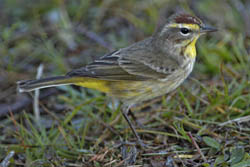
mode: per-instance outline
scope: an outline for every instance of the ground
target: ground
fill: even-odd
[[[31,167],[46,166],[81,166],[85,167],[96,166],[114,167],[123,166],[151,167],[204,166],[243,167],[250,166],[250,54],[250,2],[246,0],[233,0],[217,1],[205,0],[201,1],[189,0],[178,1],[170,0],[128,0],[124,1],[112,0],[86,0],[78,1],[56,0],[40,0],[36,1],[22,0],[7,0],[0,3],[0,118],[0,166],[27,166]],[[207,24],[217,27],[219,31],[199,39],[197,46],[197,62],[191,76],[175,91],[165,96],[158,98],[132,109],[137,119],[137,131],[149,148],[144,149],[129,144],[121,145],[124,141],[133,143],[135,138],[123,118],[117,101],[97,91],[78,87],[68,86],[41,90],[39,95],[32,93],[25,93],[21,94],[16,92],[16,82],[20,80],[36,78],[39,66],[43,65],[42,77],[49,76],[61,75],[73,69],[83,66],[106,53],[129,45],[151,35],[157,24],[177,10],[184,10],[198,16]]]

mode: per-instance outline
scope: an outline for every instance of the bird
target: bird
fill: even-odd
[[[81,68],[72,70],[65,75],[59,76],[55,76],[34,80],[25,80],[17,82],[17,88],[19,92],[28,92],[38,89],[63,85],[75,85],[98,90],[107,94],[120,100],[122,104],[121,111],[124,117],[140,145],[144,145],[134,126],[128,116],[129,111],[133,106],[166,94],[174,90],[189,76],[193,69],[196,58],[196,44],[197,40],[200,36],[209,32],[217,31],[217,29],[206,25],[196,16],[186,13],[176,13],[163,20],[162,24],[158,26],[155,32],[149,37],[124,48],[118,49],[99,58],[87,65]]]

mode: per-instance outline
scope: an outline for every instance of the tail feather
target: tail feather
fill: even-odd
[[[52,77],[46,78],[35,80],[28,80],[18,81],[17,84],[17,90],[20,92],[27,92],[32,91],[38,89],[51,87],[63,85],[67,85],[72,84],[72,80],[67,76],[59,76],[55,77]]]

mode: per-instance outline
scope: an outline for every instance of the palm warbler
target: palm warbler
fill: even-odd
[[[107,54],[82,68],[74,70],[63,76],[52,77],[36,80],[17,81],[19,92],[26,92],[42,88],[71,84],[99,90],[117,98],[122,101],[122,112],[132,131],[139,142],[141,142],[140,138],[137,133],[128,116],[129,109],[134,105],[153,98],[166,94],[175,89],[186,79],[193,69],[196,55],[196,49],[195,45],[198,38],[203,34],[209,32],[216,31],[216,29],[210,27],[206,27],[199,18],[183,13],[177,13],[168,18],[164,24],[160,26],[152,36],[127,47],[115,51],[111,53]]]

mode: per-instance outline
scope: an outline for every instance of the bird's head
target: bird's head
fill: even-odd
[[[180,13],[170,16],[164,24],[159,26],[154,35],[158,40],[166,44],[167,43],[173,46],[182,47],[183,47],[193,42],[195,44],[196,40],[198,39],[200,35],[205,34],[209,32],[213,32],[217,30],[216,29],[211,27],[205,26],[202,21],[198,18],[189,14]]]

